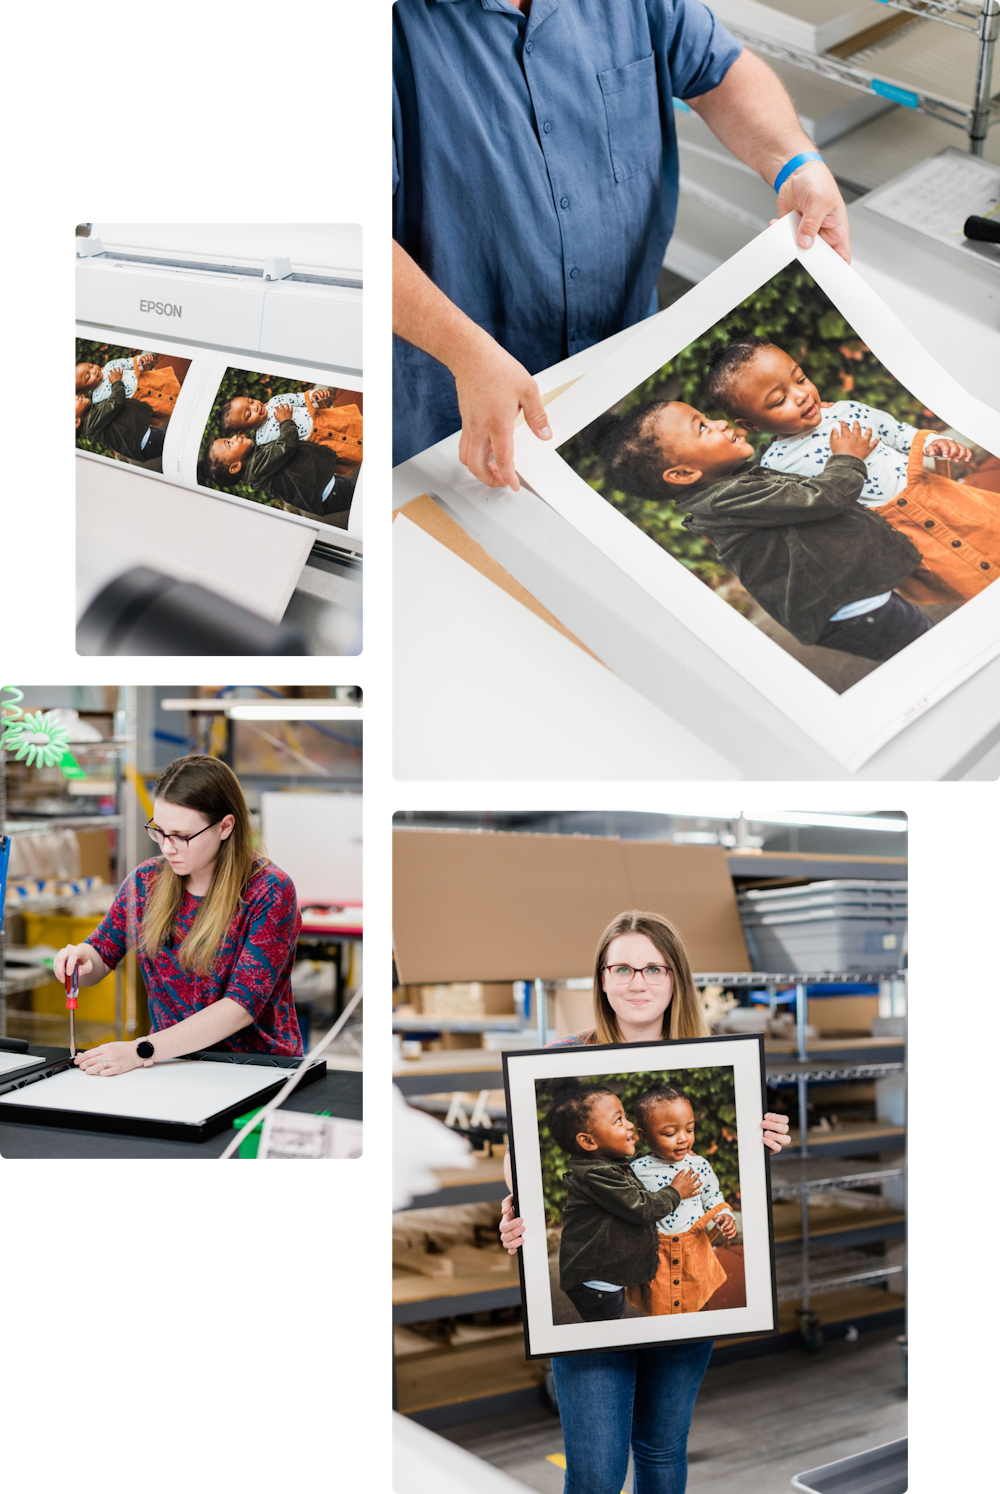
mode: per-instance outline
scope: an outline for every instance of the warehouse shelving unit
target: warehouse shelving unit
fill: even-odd
[[[966,132],[971,154],[982,155],[990,127],[1000,119],[1000,103],[992,99],[992,76],[997,41],[1000,36],[1000,0],[982,0],[980,5],[959,0],[878,0],[889,8],[971,33],[979,39],[972,106],[966,110],[930,91],[909,89],[877,76],[874,72],[834,52],[818,54],[776,41],[759,33],[730,24],[726,29],[755,51],[939,119]],[[834,50],[845,51],[846,44]]]
[[[902,1005],[907,974],[828,972],[705,972],[694,975],[695,985],[766,990],[772,1010],[782,989],[795,988],[796,1037],[791,1053],[769,1051],[765,1057],[768,1087],[795,1086],[799,1123],[792,1136],[796,1154],[771,1163],[772,1195],[776,1202],[799,1202],[798,1232],[775,1240],[779,1304],[793,1304],[806,1343],[816,1342],[819,1322],[813,1299],[884,1285],[903,1273],[904,1267],[865,1255],[863,1247],[905,1238],[905,1215],[889,1207],[868,1223],[862,1210],[848,1228],[843,1219],[810,1229],[809,1196],[821,1191],[868,1188],[905,1177],[905,1164],[898,1155],[874,1163],[870,1154],[898,1153],[905,1145],[905,1128],[881,1123],[854,1123],[827,1134],[809,1135],[807,1123],[809,1087],[815,1084],[873,1080],[905,1072],[905,1051],[901,1039],[807,1041],[808,987],[817,984],[878,985],[893,1013]],[[423,1279],[394,1283],[393,1323],[399,1326],[514,1306],[520,1302],[520,1284],[513,1270],[514,1281],[497,1282],[494,1272],[477,1278]],[[504,1087],[499,1056],[483,1050],[468,1051],[397,1068],[393,1079],[405,1097],[472,1092],[485,1107],[487,1095]],[[472,1178],[466,1170],[440,1176],[437,1190],[414,1199],[407,1212],[456,1204],[500,1200],[507,1194],[500,1158],[481,1159]],[[503,1393],[415,1411],[418,1420],[437,1426],[537,1403],[543,1389],[525,1360],[525,1384]],[[393,1027],[400,1032],[494,1030],[497,1019],[407,1019]],[[543,1015],[547,1001],[536,1000],[538,1046],[549,1037]],[[508,1017],[502,1025],[524,1033],[524,1022]]]
[[[6,754],[0,751],[0,826],[12,840],[49,834],[59,830],[111,830],[115,832],[114,874],[119,886],[128,871],[129,848],[135,844],[136,826],[135,796],[128,780],[135,770],[136,686],[122,687],[114,717],[114,735],[99,742],[70,744],[74,757],[85,762],[98,757],[110,758],[114,767],[116,813],[108,814],[49,816],[36,819],[7,819]],[[51,971],[39,969],[9,975],[6,965],[6,919],[0,929],[0,1036],[7,1036],[8,997],[22,994],[53,981]],[[115,971],[115,1035],[120,1039],[132,1035],[137,1029],[134,957],[130,956]],[[45,893],[18,901],[17,910],[28,912],[52,910],[65,905],[67,898]],[[60,1031],[45,1035],[62,1041],[64,1026],[68,1037],[68,1018],[52,1018],[50,1023]]]

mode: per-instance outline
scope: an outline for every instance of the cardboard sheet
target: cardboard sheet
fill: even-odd
[[[750,969],[724,850],[573,836],[401,829],[393,833],[393,929],[397,970],[404,985],[471,980],[574,979],[591,974],[599,936],[609,920],[626,908],[641,907],[661,912],[679,926],[694,970]]]

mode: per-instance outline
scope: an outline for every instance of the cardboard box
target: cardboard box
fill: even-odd
[[[478,1018],[497,1015],[512,1015],[515,1011],[512,983],[467,982],[405,987],[409,1004],[418,1015],[441,1018]]]
[[[820,1035],[834,1034],[871,1036],[873,1019],[878,1016],[879,1000],[877,995],[855,996],[843,996],[808,999],[808,1021]]]

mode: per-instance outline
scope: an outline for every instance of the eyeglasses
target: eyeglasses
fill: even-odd
[[[145,828],[151,840],[161,846],[167,841],[172,841],[177,846],[183,847],[189,844],[193,839],[215,825],[221,823],[221,821],[212,822],[202,830],[192,835],[171,834],[164,832],[151,821],[145,823]]]
[[[625,964],[619,963],[603,967],[608,973],[612,981],[616,984],[629,984],[636,974],[641,974],[647,985],[654,986],[663,983],[671,972],[670,967],[665,965],[651,964],[641,968]]]

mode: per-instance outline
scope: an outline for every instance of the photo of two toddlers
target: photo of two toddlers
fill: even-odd
[[[560,446],[560,454],[586,482],[725,601],[840,694],[991,585],[1000,573],[1000,459],[942,421],[888,372],[801,265],[785,268],[607,412]]]
[[[702,1312],[746,1306],[733,1068],[722,1065],[674,1071],[535,1080],[549,1253],[554,1324]]]

